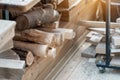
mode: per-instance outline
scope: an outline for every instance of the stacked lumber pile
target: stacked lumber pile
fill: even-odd
[[[14,48],[11,50],[13,50],[19,55],[21,60],[25,60],[26,66],[26,70],[22,78],[22,80],[30,80],[30,78],[35,79],[40,73],[44,75],[41,70],[48,66],[43,64],[45,64],[50,63],[48,64],[52,63],[50,61],[52,60],[56,59],[57,55],[58,55],[59,49],[57,48],[59,48],[63,45],[66,40],[71,40],[75,38],[76,34],[73,29],[61,28],[59,28],[59,25],[60,15],[58,11],[54,9],[53,5],[49,4],[45,4],[45,5],[35,7],[29,11],[24,13],[16,12],[11,11],[11,12],[13,19],[17,19],[16,20],[17,25],[16,23],[15,35],[13,43],[14,43]],[[37,71],[35,70],[39,71],[34,74],[31,72]],[[29,75],[33,74],[33,77]],[[42,64],[44,65],[40,65],[38,64]],[[51,60],[49,61],[49,58]],[[46,57],[47,59],[45,59]]]
[[[16,23],[17,22],[13,21],[0,20],[0,26],[1,24],[0,29],[0,79],[3,80],[5,79],[6,80],[6,79],[19,80],[22,78],[24,72],[25,62],[24,60],[20,60],[20,58],[17,53],[12,50],[13,46],[13,38],[15,34],[15,29]]]
[[[100,55],[105,56],[106,54],[106,46],[107,46],[105,42],[106,42],[105,36],[106,32],[106,29],[102,27],[105,27],[105,22],[97,21],[81,21],[80,24],[83,25],[87,26],[87,27],[90,31],[86,36],[86,41],[82,47],[83,49],[81,56],[84,57],[90,58],[94,58],[98,55]],[[120,54],[119,56],[120,50],[120,27],[119,29],[120,25],[120,18],[119,18],[115,21],[117,22],[111,23],[110,35],[111,37],[111,56],[113,57],[111,61],[111,65],[114,66],[120,66],[120,63],[118,62],[120,59]]]
[[[16,20],[17,24],[16,29],[16,34],[14,40],[15,40],[14,43],[15,48],[26,49],[31,51],[35,56],[42,57],[53,57],[53,59],[56,55],[56,47],[59,47],[65,40],[66,39],[73,39],[75,36],[75,34],[73,30],[71,29],[58,28],[59,26],[59,13],[55,10],[54,10],[52,5],[48,4],[49,5],[45,5],[44,8],[37,8],[33,10],[21,15],[22,16],[18,16]]]

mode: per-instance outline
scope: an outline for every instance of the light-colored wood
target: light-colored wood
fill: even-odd
[[[34,57],[31,51],[25,49],[19,48],[13,48],[14,51],[19,55],[21,60],[25,60],[27,66],[33,65],[32,64],[34,60]]]
[[[62,33],[52,32],[55,36],[54,40],[55,42],[53,43],[55,43],[53,47],[59,47],[63,44],[65,40],[63,34]]]
[[[10,40],[14,37],[15,33],[14,31],[15,29],[16,22],[14,21],[12,21],[0,20],[0,26],[1,24],[0,29],[0,48],[1,48]]]
[[[80,20],[78,24],[84,26],[86,26],[88,28],[105,28],[106,27],[105,22],[101,21],[91,21],[81,20],[81,22]],[[111,22],[111,28],[120,28],[120,23]]]
[[[30,30],[26,30],[22,32],[21,33],[21,34],[16,35],[16,39],[14,40],[28,41],[32,41],[32,42],[44,44],[49,45],[53,45],[55,41],[54,40],[55,35],[51,33],[45,32],[40,30],[34,29],[28,29]]]
[[[120,47],[120,36],[112,36],[112,44],[116,47]]]
[[[73,29],[69,29],[65,28],[67,29],[63,28],[51,29],[47,29],[46,28],[42,29],[42,30],[50,32],[55,32],[53,33],[57,32],[55,33],[61,33],[62,34],[64,39],[71,39],[75,38],[76,35]]]
[[[17,70],[22,69],[23,70],[25,66],[25,61],[16,60],[6,59],[0,59],[0,68],[6,68],[10,69],[8,68],[13,69],[19,69]],[[6,63],[7,63],[7,64],[6,65]]]
[[[114,56],[111,61],[110,64],[112,66],[118,66],[119,67],[120,66],[120,62],[118,61],[120,61],[120,57],[118,56]]]
[[[105,43],[99,43],[96,48],[96,53],[105,54]]]
[[[20,57],[12,50],[9,50],[5,51],[1,53],[0,54],[0,59],[11,59],[16,60],[20,60]]]
[[[94,31],[90,31],[86,36],[87,39],[89,39],[94,35],[98,35],[100,34]]]
[[[106,34],[106,29],[104,28],[89,28],[89,30],[94,31],[95,31],[102,34]],[[115,33],[115,30],[114,29],[110,29],[110,33],[113,34]]]
[[[0,7],[1,9],[14,10],[21,11],[25,12],[32,8],[35,4],[36,4],[41,0],[11,0],[13,1],[5,0],[0,0]]]
[[[72,8],[78,4],[81,0],[65,0],[60,4],[59,3],[58,8],[68,9]]]
[[[120,23],[120,17],[115,20],[117,21],[115,22]]]
[[[99,43],[96,48],[96,53],[99,54],[105,54],[107,52],[105,51],[106,49],[105,50],[106,46],[105,43]],[[120,49],[112,48],[111,49],[111,53],[115,54],[119,54],[120,53]]]
[[[43,31],[48,32],[54,34],[55,38],[54,36],[54,45],[53,43],[52,47],[57,47],[61,46],[64,42],[65,40],[64,33],[59,32],[55,31],[52,31],[55,29],[42,28],[40,29]]]
[[[83,57],[90,58],[95,58],[96,54],[95,50],[96,46],[92,45],[90,46],[81,53],[82,58]]]
[[[49,47],[48,46],[48,45],[37,44],[35,43],[24,42],[18,41],[14,41],[14,46],[17,48],[21,48],[29,50],[35,55],[41,57],[47,57]]]
[[[81,48],[80,47],[81,53],[82,58],[83,57],[90,58],[94,58],[96,54],[95,49],[97,47],[88,42],[85,42]]]
[[[91,42],[84,42],[80,49],[81,51],[82,52],[93,44],[89,43]]]
[[[0,68],[0,79],[3,80],[21,80],[22,76],[23,76],[24,72],[25,71],[21,70],[16,69],[18,70],[8,69]]]
[[[102,40],[103,36],[102,34],[92,31],[89,33],[88,33],[86,37],[87,37],[87,41],[93,43],[95,46],[97,44]]]
[[[57,51],[56,50],[58,49],[54,48],[50,48],[48,51],[48,57],[55,58],[57,55]]]
[[[17,80],[21,80],[22,77],[24,73],[25,61],[16,60],[8,59],[0,59],[0,78],[3,79],[1,78],[6,79]]]
[[[115,31],[116,33],[120,34],[120,29],[118,28],[116,28]]]
[[[13,40],[8,41],[1,49],[0,47],[0,53],[1,53],[12,48],[13,48]]]

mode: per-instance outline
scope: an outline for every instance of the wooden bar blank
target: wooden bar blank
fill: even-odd
[[[48,45],[37,44],[35,43],[24,42],[18,41],[14,41],[14,44],[15,48],[23,48],[29,50],[35,55],[41,57],[47,57],[48,49],[49,49]]]
[[[80,20],[78,24],[82,26],[86,26],[88,28],[105,28],[106,27],[106,23],[101,21],[89,21],[81,20],[81,22]],[[120,28],[120,23],[111,22],[111,28]]]

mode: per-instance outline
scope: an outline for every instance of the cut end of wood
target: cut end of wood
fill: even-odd
[[[26,57],[26,63],[28,66],[32,65],[32,64],[34,61],[34,57],[31,51],[29,51]]]
[[[56,52],[57,54],[56,48],[50,48],[48,51],[48,57],[53,58],[57,57],[56,56]]]

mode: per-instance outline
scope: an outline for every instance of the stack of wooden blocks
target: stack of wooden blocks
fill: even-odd
[[[10,15],[10,19],[15,20],[17,21],[10,21],[0,20],[1,27],[0,28],[0,80],[29,80],[31,79],[32,80],[36,78],[39,72],[40,73],[43,71],[40,71],[41,68],[49,67],[43,64],[42,66],[38,64],[43,62],[41,61],[45,59],[46,58],[53,60],[56,58],[57,54],[59,51],[59,49],[66,40],[66,39],[69,40],[73,39],[75,37],[75,33],[73,29],[71,29],[59,28],[59,21],[60,15],[58,11],[54,9],[52,4],[44,4],[42,5],[38,3],[41,0],[26,0],[28,1],[22,0],[16,1],[12,1],[10,4],[10,2],[6,0],[2,0],[1,2],[0,0],[0,8],[9,10],[11,17]],[[56,0],[57,2],[57,4],[59,4],[64,0]],[[1,18],[3,17],[1,14]],[[5,8],[3,7],[6,6]],[[48,62],[50,61],[45,61]],[[38,69],[38,72],[35,71],[37,71]],[[34,72],[36,73],[31,73]]]
[[[82,46],[84,47],[81,55],[84,57],[90,58],[94,58],[98,55],[102,55],[105,56],[106,52],[106,46],[107,46],[105,42],[106,41],[105,36],[106,38],[105,33],[106,35],[106,29],[104,28],[89,28],[90,32],[88,33],[86,37],[86,41],[84,45]],[[115,29],[110,29],[111,43],[111,53],[110,55],[112,56],[111,65],[116,66],[120,66],[119,59],[120,61],[120,29],[118,28],[113,28]],[[120,24],[118,23],[120,23],[120,19],[119,17],[116,21],[116,23]]]
[[[15,29],[16,23],[17,22],[13,21],[0,20],[0,26],[1,24],[0,29],[0,79],[2,80],[6,79],[5,80],[9,79],[16,80],[22,79],[21,78],[24,72],[25,62],[26,61],[21,61],[18,55],[12,50],[10,49],[13,48],[13,38],[15,34]]]

